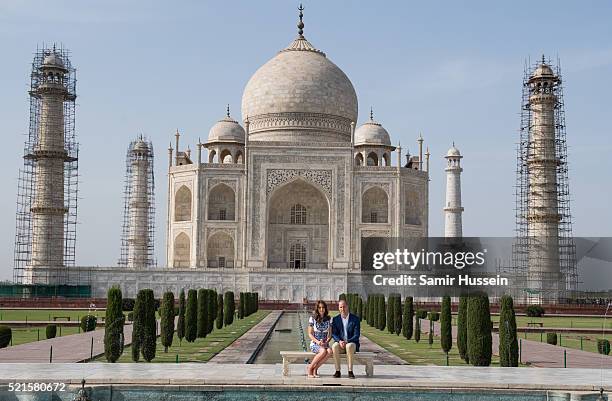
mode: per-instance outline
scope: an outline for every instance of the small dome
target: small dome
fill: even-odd
[[[453,145],[448,151],[446,157],[461,157],[461,155],[459,149],[455,147],[454,142]]]
[[[371,145],[384,145],[389,146],[391,145],[390,136],[386,129],[379,123],[375,121],[371,118],[370,120],[358,127],[355,131],[355,145],[362,145],[366,144]]]
[[[555,75],[552,69],[549,65],[542,63],[535,69],[531,77],[533,78],[538,77],[554,77]]]
[[[65,66],[63,61],[60,55],[54,51],[45,56],[43,60],[42,65],[44,67],[53,67],[65,69]]]
[[[208,137],[208,143],[215,142],[235,142],[245,144],[245,131],[239,123],[233,119],[228,114],[225,118],[219,121],[210,129]]]
[[[146,142],[141,138],[140,138],[134,143],[133,150],[136,151],[146,151],[148,150],[148,146]]]

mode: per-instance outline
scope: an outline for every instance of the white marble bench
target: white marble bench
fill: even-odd
[[[311,352],[297,351],[279,351],[283,359],[283,376],[289,376],[289,364],[298,360],[302,361],[307,359],[310,360],[316,355]],[[365,365],[366,369],[366,374],[369,378],[373,376],[373,360],[376,354],[373,352],[355,352],[353,359],[353,363]],[[333,355],[332,357],[328,358],[325,363],[334,363]],[[346,359],[346,354],[341,354],[341,359]]]

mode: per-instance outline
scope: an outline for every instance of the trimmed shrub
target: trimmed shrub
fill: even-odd
[[[357,308],[358,314],[357,314],[360,321],[364,320],[363,319],[364,306],[363,301],[361,297],[358,297],[357,300]]]
[[[97,323],[97,317],[93,315],[86,315],[81,318],[80,327],[83,332],[87,332],[95,330]]]
[[[9,327],[4,325],[0,325],[0,348],[4,348],[8,346],[11,342],[12,336],[12,329]]]
[[[209,291],[205,289],[199,289],[197,297],[197,338],[205,338],[207,334],[208,320],[208,307]]]
[[[610,353],[610,341],[606,339],[598,339],[597,342],[597,348],[599,353],[605,355],[609,355]]]
[[[428,315],[428,312],[425,310],[418,310],[417,312],[417,316],[421,319],[426,319]]]
[[[217,308],[216,323],[216,328],[220,330],[223,326],[223,306],[224,308],[223,295],[218,293],[217,298],[217,305],[216,310]]]
[[[185,310],[186,306],[184,289],[182,289],[179,295],[178,317],[177,326],[177,335],[180,344],[185,336]]]
[[[240,292],[239,295],[239,311],[238,315],[239,319],[243,319],[245,316],[245,296],[243,292]]]
[[[531,305],[526,308],[526,315],[529,317],[542,317],[545,313],[545,312],[542,306],[538,305]]]
[[[46,336],[46,339],[51,339],[56,337],[57,330],[57,326],[54,324],[50,324],[46,326],[45,332]]]
[[[142,319],[142,343],[141,350],[143,358],[145,361],[149,362],[155,358],[156,350],[156,338],[157,331],[155,301],[153,290],[150,289],[140,290],[144,292],[143,299],[143,305],[144,307],[140,316]],[[136,318],[140,317],[137,313]]]
[[[124,326],[125,318],[123,314],[123,306],[122,293],[119,287],[113,287],[108,290],[107,297],[107,304],[105,316],[104,352],[107,361],[113,363],[119,359],[123,350],[123,344]]]
[[[235,307],[234,293],[231,291],[227,291],[224,295],[224,325],[227,326],[232,324],[233,322]]]
[[[434,336],[433,331],[434,333],[434,322],[433,320],[429,320],[429,325],[428,340],[428,344],[429,344],[431,348],[432,343],[433,345]]]
[[[168,353],[168,348],[172,346],[175,326],[174,325],[175,319],[174,296],[172,292],[166,292],[163,296],[160,312],[160,341],[164,348],[164,352]]]
[[[207,309],[207,333],[210,334],[214,327],[214,321],[216,317],[217,294],[215,290],[208,290]]]
[[[130,322],[134,320],[134,314],[133,312],[129,312],[127,315],[128,322],[129,320]]]
[[[515,314],[513,307],[513,301],[512,297],[508,295],[504,295],[500,300],[501,307],[499,323],[499,346],[500,366],[505,367],[518,367],[518,351],[517,330]]]
[[[197,320],[198,322],[197,311],[198,307],[197,306],[197,291],[193,289],[189,289],[187,296],[187,302],[185,316],[185,340],[188,342],[194,342],[197,337]]]
[[[404,303],[403,314],[404,314],[403,319],[403,325],[402,330],[403,334],[406,339],[411,339],[413,335],[413,331],[414,325],[413,326],[414,317],[413,297],[410,296],[406,298]]]
[[[140,359],[143,335],[144,331],[143,324],[143,318],[146,307],[144,303],[144,290],[140,290],[137,295],[135,302],[134,309],[132,313],[133,320],[132,333],[131,352],[132,360],[137,363]]]
[[[402,308],[401,295],[398,294],[395,298],[394,301],[395,302],[394,309],[395,318],[394,321],[395,326],[394,330],[397,336],[401,335],[403,318],[402,316]]]
[[[469,363],[469,359],[467,341],[467,318],[468,296],[460,296],[459,300],[457,322],[457,346],[460,357],[467,363]]]
[[[395,328],[395,323],[394,325],[395,319],[394,309],[395,307],[395,294],[391,294],[388,298],[387,313],[386,318],[387,326],[387,330],[389,333],[393,333]]]
[[[345,293],[341,293],[339,296],[339,300],[338,298],[339,301],[342,300],[346,301],[346,295]]]
[[[135,300],[132,298],[122,298],[122,310],[125,311],[133,311],[135,303]]]
[[[429,312],[427,318],[431,321],[433,322],[438,321],[440,317],[439,312]]]
[[[381,294],[380,297],[378,308],[379,330],[383,331],[385,329],[386,325],[386,310],[387,308],[384,294]]]
[[[557,334],[555,333],[547,333],[547,343],[553,345],[557,345]]]
[[[444,352],[448,353],[452,347],[452,321],[451,304],[451,300],[449,296],[444,296],[442,300],[441,312],[440,317],[440,337],[441,347]]]
[[[479,295],[470,296],[468,300],[467,321],[467,340],[469,360],[473,366],[489,366],[491,362],[492,352],[492,347],[491,320],[488,296],[485,294],[477,294]]]
[[[421,326],[420,319],[419,317],[415,315],[414,334],[414,339],[417,344],[420,340],[421,332]]]

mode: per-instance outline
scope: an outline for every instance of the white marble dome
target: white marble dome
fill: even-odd
[[[211,127],[208,137],[208,143],[219,142],[230,142],[245,143],[245,132],[242,126],[228,115],[224,119],[220,120]]]
[[[288,46],[256,71],[247,84],[242,96],[242,112],[243,120],[248,119],[250,140],[263,140],[301,142],[316,140],[331,142],[350,142],[350,123],[357,120],[358,106],[356,92],[351,82],[344,72],[326,57],[324,53],[316,49],[301,35]]]
[[[454,143],[453,146],[448,150],[446,158],[447,157],[460,157],[461,155],[459,149],[455,147]]]
[[[355,145],[384,145],[389,146],[391,145],[390,136],[386,129],[379,123],[372,119],[358,127],[355,131]]]

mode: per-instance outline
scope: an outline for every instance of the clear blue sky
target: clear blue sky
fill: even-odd
[[[409,2],[305,1],[305,36],[346,72],[358,92],[361,123],[366,119],[370,105],[374,107],[375,117],[390,131],[393,141],[415,152],[419,130],[431,148],[430,235],[443,233],[444,154],[454,140],[465,157],[463,178],[464,234],[471,236],[511,236],[514,225],[515,148],[519,118],[524,59],[538,59],[542,54],[561,59],[564,77],[572,202],[576,236],[612,236],[611,181],[612,161],[611,118],[612,94],[612,3],[604,2],[547,1]],[[112,1],[27,1],[5,0],[0,3],[0,41],[2,48],[0,71],[0,121],[3,143],[0,207],[0,279],[12,277],[16,189],[29,113],[28,91],[31,57],[38,44],[59,42],[72,51],[72,61],[78,70],[76,127],[80,145],[80,191],[77,263],[87,265],[114,265],[119,255],[125,151],[129,141],[141,132],[152,139],[156,150],[157,260],[165,261],[166,149],[176,127],[184,132],[183,141],[194,149],[198,137],[206,138],[210,126],[223,115],[227,102],[237,118],[243,88],[255,70],[296,37],[297,2],[285,1],[202,2]]]

